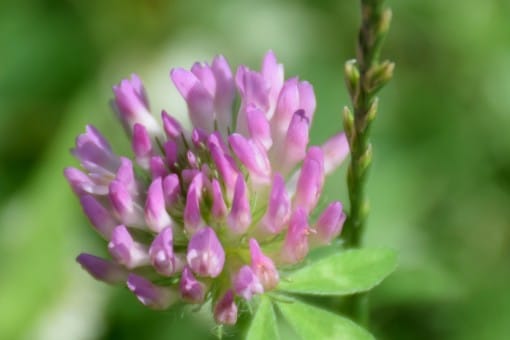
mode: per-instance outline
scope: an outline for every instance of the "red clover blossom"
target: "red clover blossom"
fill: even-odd
[[[196,62],[189,71],[181,68],[173,69],[169,76],[186,102],[192,127],[188,129],[166,112],[162,111],[160,123],[151,113],[147,95],[140,79],[135,75],[113,87],[115,111],[131,139],[133,159],[117,155],[97,129],[89,125],[77,139],[72,153],[80,162],[83,169],[65,168],[65,176],[79,199],[84,212],[97,232],[107,241],[111,261],[83,253],[76,259],[94,278],[112,284],[126,284],[143,304],[156,309],[164,309],[181,299],[192,304],[201,304],[212,299],[214,319],[220,324],[236,324],[239,299],[250,300],[253,296],[277,288],[280,268],[298,263],[303,260],[311,247],[328,244],[340,234],[345,217],[341,202],[330,203],[315,222],[309,219],[318,203],[326,176],[340,164],[349,152],[344,133],[334,136],[322,146],[308,146],[310,127],[316,106],[315,95],[310,83],[294,78],[285,81],[283,65],[279,64],[271,51],[264,57],[260,73],[241,65],[234,76],[226,59],[222,56],[215,57],[211,65]],[[237,113],[233,114],[236,91],[240,94],[240,105]]]

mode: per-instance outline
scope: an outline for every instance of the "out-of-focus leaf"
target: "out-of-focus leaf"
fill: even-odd
[[[378,284],[395,269],[397,262],[397,256],[395,251],[388,249],[379,249],[363,248],[365,249],[352,250],[339,253],[327,257],[312,263],[294,272],[281,282],[279,286],[280,290],[297,293],[319,295],[346,295],[365,291],[369,290]]]
[[[348,340],[353,340],[374,339],[371,334],[350,320],[322,309],[317,308],[307,304],[296,301],[292,303],[279,303],[278,306],[284,316],[296,333],[304,340],[313,339],[324,339],[333,340],[337,339]]]
[[[273,339],[277,340],[280,338],[278,331],[276,318],[271,300],[266,296],[262,296],[260,304],[252,321],[246,337],[247,340],[266,340]]]

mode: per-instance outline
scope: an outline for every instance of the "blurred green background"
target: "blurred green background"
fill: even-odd
[[[218,1],[162,0],[126,1],[76,0],[0,1],[0,339],[212,339],[212,326],[197,321],[200,317],[178,309],[159,314],[145,309],[126,291],[96,283],[73,260],[81,250],[105,255],[104,244],[91,232],[61,172],[66,165],[78,165],[67,152],[87,122],[97,125],[112,141],[116,151],[129,149],[108,107],[112,85],[135,71],[144,79],[155,112],[165,107],[178,116],[185,108],[167,76],[171,67],[188,67],[196,60],[211,60],[215,54],[224,53],[234,66],[242,62],[257,68],[265,51],[272,48],[286,67],[286,76],[297,75],[314,83],[319,102],[311,138],[318,144],[341,128],[340,111],[348,102],[342,74],[344,60],[353,57],[358,19],[358,4],[356,0]],[[400,268],[371,295],[373,330],[379,339],[508,339],[510,335],[510,150],[510,1],[504,0],[424,1],[390,0],[395,18],[383,54],[398,64],[394,79],[382,94],[379,116],[373,131],[375,161],[370,180],[372,211],[366,244],[395,247],[400,253]],[[327,196],[345,200],[345,167],[331,178]]]

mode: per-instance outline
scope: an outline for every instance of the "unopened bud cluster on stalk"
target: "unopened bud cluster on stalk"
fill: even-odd
[[[296,264],[303,260],[310,248],[330,243],[341,231],[345,216],[340,202],[333,202],[325,207],[316,220],[309,218],[319,201],[326,176],[340,164],[349,152],[344,133],[333,136],[324,145],[308,147],[309,131],[316,105],[313,89],[309,83],[295,78],[284,80],[284,70],[271,51],[264,57],[260,73],[241,65],[234,76],[224,56],[215,57],[211,65],[196,62],[189,71],[181,68],[172,69],[170,77],[187,104],[191,127],[187,129],[169,113],[162,111],[160,120],[153,116],[142,81],[135,75],[113,87],[115,110],[131,140],[133,153],[131,158],[117,155],[97,129],[89,125],[84,133],[78,136],[72,153],[80,162],[83,169],[65,168],[65,175],[95,230],[107,241],[111,260],[83,253],[76,259],[94,278],[112,284],[125,284],[143,304],[156,309],[164,309],[180,300],[193,304],[202,304],[211,299],[214,317],[218,324],[236,324],[239,299],[251,300],[253,296],[277,288],[280,268]],[[233,113],[236,92],[240,95],[239,108]]]

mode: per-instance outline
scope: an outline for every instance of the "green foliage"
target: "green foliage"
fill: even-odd
[[[397,256],[394,251],[387,249],[379,249],[365,248],[363,249],[349,250],[331,255],[317,261],[313,262],[283,278],[278,288],[284,291],[296,293],[318,295],[332,295],[336,296],[353,294],[369,290],[378,284],[395,269],[397,262]]]
[[[272,339],[276,340],[280,339],[276,317],[271,300],[266,296],[261,296],[260,303],[252,321],[246,337],[247,340],[267,340]]]
[[[289,303],[279,303],[278,308],[281,312],[286,320],[292,327],[297,335],[303,340],[314,339],[349,340],[358,340],[373,339],[373,337],[365,330],[348,319],[329,312],[298,301],[294,301]]]
[[[132,72],[139,72],[147,83],[155,112],[163,107],[155,104],[153,92],[163,85],[162,96],[170,106],[181,101],[169,95],[168,69],[172,66],[189,67],[194,60],[207,60],[219,52],[227,55],[234,64],[247,61],[256,68],[264,51],[272,47],[285,64],[287,76],[298,75],[314,84],[318,104],[312,127],[311,142],[317,144],[341,128],[341,108],[349,102],[342,76],[343,61],[356,57],[353,51],[359,20],[357,4],[353,1],[317,0],[257,2],[229,0],[218,2],[190,1],[81,1],[46,0],[26,2],[0,0],[0,45],[2,49],[0,87],[0,339],[57,339],[40,330],[56,329],[62,338],[72,329],[88,325],[92,315],[101,321],[86,329],[89,333],[66,338],[113,339],[139,339],[143,337],[166,339],[188,338],[187,326],[196,328],[202,318],[193,313],[193,321],[182,322],[180,316],[157,313],[144,309],[128,291],[114,301],[118,308],[112,308],[107,293],[119,290],[102,286],[88,277],[75,265],[74,258],[82,249],[105,254],[104,244],[89,229],[61,173],[63,166],[76,164],[67,154],[73,140],[87,122],[93,122],[112,139],[116,152],[126,141],[122,134],[117,134],[107,102],[111,85]],[[510,159],[510,63],[510,2],[501,0],[429,1],[392,0],[393,22],[382,55],[398,63],[393,81],[383,90],[377,121],[373,130],[374,156],[370,179],[371,210],[366,238],[368,246],[386,246],[399,251],[399,269],[371,293],[372,327],[378,339],[505,339],[510,333],[509,253]],[[325,188],[328,200],[339,199],[346,204],[345,167],[328,179]],[[108,303],[89,302],[89,295],[101,295]],[[64,318],[55,317],[59,308],[65,308]],[[76,97],[85,102],[76,109]],[[214,334],[206,324],[204,333]]]

